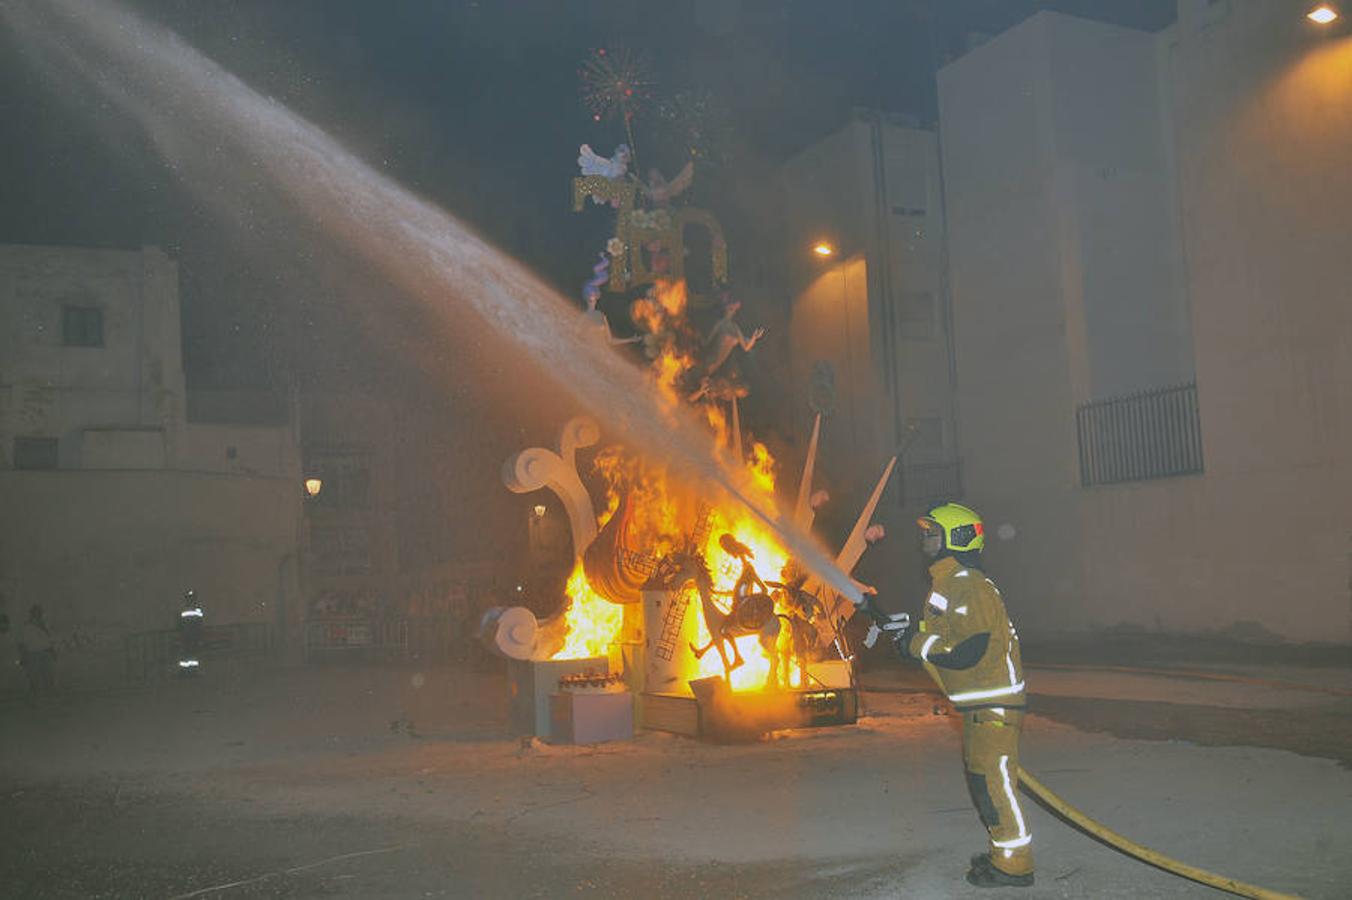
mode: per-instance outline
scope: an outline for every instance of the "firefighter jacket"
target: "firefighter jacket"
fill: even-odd
[[[922,661],[958,710],[999,707],[1019,709],[1026,705],[1018,638],[996,586],[978,569],[966,567],[950,556],[931,564],[932,587],[917,631],[908,642],[907,653]]]

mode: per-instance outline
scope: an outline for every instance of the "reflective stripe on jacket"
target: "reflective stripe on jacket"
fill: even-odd
[[[1024,707],[1025,691],[1017,632],[1010,622],[997,587],[981,570],[965,567],[951,556],[931,564],[932,590],[925,604],[923,618],[908,647],[911,656],[921,659],[951,701],[960,710],[987,707]]]

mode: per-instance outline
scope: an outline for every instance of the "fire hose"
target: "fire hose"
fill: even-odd
[[[1243,882],[1184,863],[1135,842],[1097,822],[1063,800],[1024,768],[1020,767],[1020,784],[1024,790],[1065,820],[1092,837],[1131,857],[1176,875],[1232,894],[1257,900],[1300,900],[1294,895],[1281,893]],[[871,648],[882,634],[904,632],[911,621],[907,613],[885,613],[867,600],[858,607],[872,619],[863,644]]]
[[[1135,842],[1109,829],[1068,804],[1025,769],[1020,767],[1020,783],[1024,790],[1081,830],[1125,854],[1181,877],[1240,896],[1262,900],[1300,900],[1294,895],[1281,893],[1243,882],[1186,864]]]

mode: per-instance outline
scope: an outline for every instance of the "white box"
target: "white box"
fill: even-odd
[[[587,692],[566,691],[553,694],[550,699],[552,718],[550,743],[567,744],[590,744],[608,741],[632,739],[634,733],[633,696],[629,691]]]

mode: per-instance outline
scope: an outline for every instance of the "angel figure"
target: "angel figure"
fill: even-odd
[[[608,158],[600,156],[593,151],[589,144],[582,144],[579,149],[578,165],[583,176],[591,176],[598,175],[611,180],[619,179],[626,176],[632,152],[628,144],[621,144],[617,146],[612,157]]]
[[[687,162],[674,178],[668,181],[657,168],[649,168],[647,182],[641,188],[643,196],[654,205],[664,206],[691,186],[693,182],[693,160]]]
[[[699,385],[688,399],[693,402],[710,393],[714,386],[714,379],[727,362],[734,349],[739,347],[745,352],[750,352],[765,333],[765,328],[756,328],[750,338],[746,337],[735,318],[741,307],[741,302],[732,297],[726,290],[722,292],[723,316],[709,333],[705,346]],[[737,382],[736,372],[723,373],[721,380]]]

